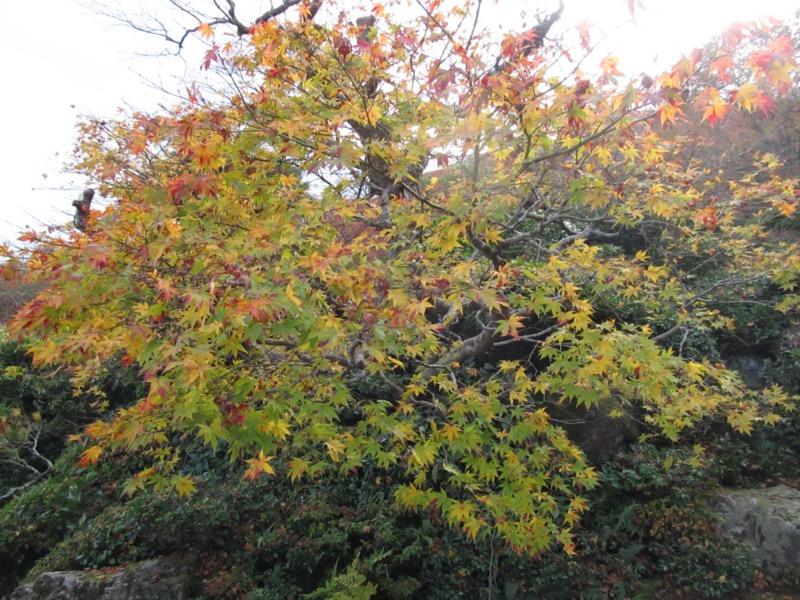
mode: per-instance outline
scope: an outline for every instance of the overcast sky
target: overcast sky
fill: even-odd
[[[182,61],[137,57],[140,50],[153,50],[158,44],[91,12],[72,0],[30,0],[26,2],[6,0],[0,25],[0,49],[3,57],[4,93],[0,94],[0,113],[3,119],[0,164],[3,210],[0,219],[0,242],[13,242],[22,229],[63,223],[71,219],[71,203],[86,182],[60,173],[62,164],[69,156],[79,114],[113,117],[121,106],[151,109],[166,100],[148,81],[175,87],[175,78],[188,72]],[[799,6],[796,0],[641,0],[645,8],[637,9],[635,26],[630,24],[615,29],[630,20],[626,0],[565,0],[566,8],[560,27],[569,26],[586,19],[613,33],[605,51],[620,55],[630,75],[664,66],[738,20],[747,20],[769,15],[786,18]],[[484,11],[495,11],[494,19],[509,16],[509,28],[519,27],[522,21],[517,17],[526,6],[528,25],[534,24],[533,13],[539,6],[549,10],[557,7],[557,0],[492,0],[484,3]],[[271,6],[265,0],[238,0],[243,15],[256,15]],[[132,10],[145,1],[156,6],[166,0],[126,0],[125,6]]]

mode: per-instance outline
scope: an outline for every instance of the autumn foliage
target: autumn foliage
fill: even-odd
[[[724,413],[733,429],[747,434],[758,420],[773,424],[790,401],[777,387],[754,392],[720,364],[683,356],[683,342],[691,332],[729,327],[719,302],[747,302],[754,289],[772,285],[779,310],[796,312],[800,251],[795,242],[770,236],[770,222],[796,216],[797,181],[786,178],[780,159],[766,152],[748,154],[733,173],[709,171],[694,153],[698,132],[712,132],[728,119],[769,112],[791,88],[797,55],[788,38],[766,31],[769,42],[746,51],[746,62],[728,60],[753,40],[755,28],[732,32],[719,46],[692,54],[664,74],[628,80],[607,57],[596,72],[583,72],[578,54],[592,47],[587,29],[574,49],[554,27],[548,36],[480,34],[471,3],[431,0],[411,9],[377,3],[368,19],[334,4],[299,6],[232,39],[208,24],[198,30],[210,41],[203,65],[223,76],[216,91],[187,90],[186,99],[168,112],[82,122],[75,163],[102,199],[85,232],[28,233],[27,272],[48,286],[12,322],[11,330],[30,339],[36,362],[69,364],[80,384],[113,355],[139,368],[150,389],[139,401],[86,428],[84,466],[110,453],[144,453],[152,465],[127,483],[126,490],[171,486],[188,495],[196,483],[181,471],[185,443],[194,439],[247,464],[246,476],[312,477],[328,468],[354,474],[367,464],[404,474],[395,496],[401,508],[433,510],[471,536],[494,536],[533,554],[555,543],[572,552],[571,530],[587,507],[581,492],[597,484],[596,471],[553,416],[553,410],[593,409],[637,421],[642,434],[673,439],[709,415]],[[289,467],[283,473],[270,464],[280,455]]]

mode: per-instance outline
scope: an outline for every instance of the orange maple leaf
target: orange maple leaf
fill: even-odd
[[[708,119],[711,125],[715,125],[717,121],[721,120],[730,109],[729,105],[721,101],[716,101],[704,108],[702,121]]]
[[[204,38],[209,40],[214,37],[214,32],[213,28],[210,24],[204,23],[197,27],[197,32]]]
[[[81,458],[78,462],[79,467],[84,467],[95,464],[102,455],[104,450],[99,446],[92,446],[87,449],[82,453]]]
[[[251,459],[247,461],[249,467],[243,476],[250,480],[254,480],[263,473],[274,475],[274,468],[268,463],[274,457],[265,457],[263,450],[261,450],[256,458]]]

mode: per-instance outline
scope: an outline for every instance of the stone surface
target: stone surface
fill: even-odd
[[[727,367],[738,372],[742,380],[750,387],[754,389],[763,389],[767,382],[764,376],[765,366],[765,362],[764,358],[758,355],[735,355],[724,358],[724,362]]]
[[[600,465],[607,461],[616,453],[625,447],[631,438],[631,426],[623,419],[615,418],[601,412],[590,411],[584,418],[584,423],[579,427],[576,438],[578,445],[581,449],[594,464]]]
[[[721,495],[712,504],[712,508],[720,517],[719,533],[733,537],[753,547],[753,555],[760,568],[769,574],[776,575],[788,567],[800,564],[800,491],[783,485],[770,488],[735,491]]]
[[[112,573],[105,573],[93,571],[61,572],[43,573],[33,583],[20,586],[11,595],[12,600],[183,600],[193,596],[192,581],[186,565],[176,560],[162,558],[129,565],[125,569]]]

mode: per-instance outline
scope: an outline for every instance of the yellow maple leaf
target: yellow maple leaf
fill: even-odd
[[[260,450],[257,457],[246,461],[248,463],[249,467],[243,476],[250,480],[254,480],[263,473],[274,475],[274,468],[268,463],[273,457],[265,457],[263,450]]]
[[[752,112],[755,107],[756,99],[759,94],[759,89],[754,83],[744,83],[735,93],[735,102],[748,112]]]
[[[286,296],[295,306],[300,307],[303,302],[295,295],[290,283],[286,288]]]
[[[194,482],[188,477],[181,477],[175,484],[175,490],[180,496],[184,497],[188,497],[195,491],[196,487]]]
[[[173,238],[180,238],[181,234],[182,227],[175,218],[165,220],[164,226],[167,231],[168,235]]]

